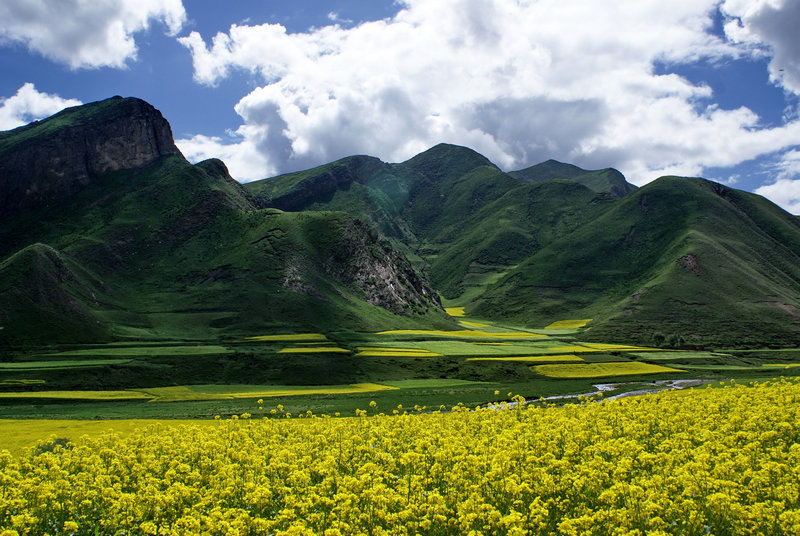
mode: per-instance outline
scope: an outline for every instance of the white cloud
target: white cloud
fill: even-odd
[[[768,42],[757,30],[757,20],[746,16],[734,20],[751,29],[747,39],[726,40],[710,33],[720,0],[676,0],[669,2],[626,0],[567,2],[560,0],[406,0],[395,17],[346,28],[330,26],[292,34],[278,24],[236,25],[207,42],[196,31],[179,40],[192,52],[196,81],[214,86],[234,70],[246,70],[263,79],[263,84],[241,99],[235,109],[243,120],[238,146],[248,155],[259,154],[263,160],[258,176],[308,167],[350,154],[369,154],[397,162],[442,141],[473,147],[505,169],[515,169],[553,158],[588,167],[615,166],[638,185],[664,174],[699,174],[710,166],[728,166],[800,144],[800,123],[796,119],[774,128],[761,128],[758,116],[747,108],[724,110],[714,106],[711,89],[673,74],[655,75],[653,64],[728,59],[787,50],[788,34]],[[766,0],[726,0],[725,9],[730,19],[744,7],[766,5]],[[791,12],[795,9],[772,1],[769,9]],[[248,175],[237,178],[252,178],[257,165],[248,161]]]
[[[230,174],[242,181],[249,181],[273,175],[276,171],[250,140],[245,140],[239,143],[224,143],[221,137],[198,135],[188,138],[175,140],[176,144],[184,156],[190,161],[194,163],[211,158],[219,158],[225,162]]]
[[[20,87],[15,95],[7,98],[0,98],[0,130],[9,130],[51,115],[65,108],[82,104],[78,99],[65,99],[55,95],[37,91],[32,83],[26,83]]]
[[[771,57],[769,65],[770,79],[792,93],[800,96],[800,40],[798,40],[798,28],[800,28],[800,3],[796,0],[725,0],[720,7],[729,18],[725,26],[725,32],[731,39],[752,47]]]
[[[22,42],[31,50],[72,68],[124,67],[128,59],[135,59],[137,50],[134,34],[148,28],[152,21],[160,21],[166,26],[170,35],[176,35],[187,18],[181,0],[4,0],[0,5],[0,42]]]
[[[766,197],[787,211],[796,215],[800,215],[800,179],[781,179],[772,184],[763,186],[756,189],[755,193]]]
[[[760,187],[755,190],[755,193],[765,196],[789,212],[800,215],[800,150],[791,150],[784,153],[781,158],[776,167],[778,171],[775,182]]]

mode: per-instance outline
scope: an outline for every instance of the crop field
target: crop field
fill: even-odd
[[[139,356],[169,356],[215,354],[221,354],[230,353],[232,349],[217,345],[185,345],[163,346],[147,346],[134,346],[126,347],[112,346],[87,349],[64,351],[56,353],[44,354],[42,355],[50,358],[57,357],[126,356],[138,357]]]
[[[545,329],[562,329],[566,328],[568,329],[581,328],[586,326],[592,319],[576,319],[574,320],[562,320],[554,322],[545,327]]]
[[[263,333],[212,344],[178,341],[117,342],[105,345],[71,346],[0,356],[0,418],[150,418],[227,416],[252,412],[255,398],[267,398],[285,406],[290,412],[307,411],[347,414],[364,405],[364,397],[374,397],[376,402],[387,405],[423,403],[435,407],[461,402],[470,405],[491,403],[493,390],[518,392],[532,398],[575,395],[594,392],[597,379],[614,382],[618,393],[641,389],[640,377],[655,380],[676,378],[724,380],[730,378],[749,380],[800,375],[800,353],[786,350],[742,351],[692,351],[581,341],[581,332],[589,326],[587,319],[557,321],[540,330],[523,329],[465,316],[462,308],[453,311],[464,329],[444,330],[387,330],[374,333]]]
[[[281,348],[278,353],[344,353],[351,353],[348,349],[329,346],[316,346],[312,347],[302,346],[292,347]]]
[[[84,367],[102,367],[110,365],[118,365],[131,362],[131,359],[101,359],[97,360],[70,360],[48,361],[29,361],[5,363],[0,362],[0,371],[4,370],[29,371],[27,370],[48,369],[79,368]]]
[[[604,363],[569,364],[552,364],[538,365],[534,367],[536,373],[553,378],[592,378],[652,374],[679,373],[685,371],[659,365],[635,362],[606,362]]]
[[[303,418],[229,419],[199,423],[159,423],[131,430],[142,422],[120,423],[117,434],[95,430],[61,429],[56,437],[69,437],[72,441],[50,439],[16,456],[0,452],[0,534],[174,534],[252,534],[301,535],[324,534],[448,535],[473,534],[515,535],[588,534],[714,535],[765,534],[784,536],[800,534],[800,383],[795,379],[744,386],[736,384],[595,403],[568,404],[560,407],[520,404],[471,409],[461,404],[424,414],[366,399],[353,418],[333,418],[304,412]]]
[[[468,358],[467,361],[506,361],[515,362],[538,363],[569,362],[584,362],[584,359],[578,356],[566,354],[564,355],[537,356],[517,356],[495,357],[490,357]]]
[[[247,337],[245,340],[259,342],[280,342],[303,341],[324,341],[328,339],[324,334],[314,333],[302,333],[300,334],[278,334]]]

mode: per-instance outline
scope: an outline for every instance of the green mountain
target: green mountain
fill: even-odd
[[[442,143],[401,164],[387,164],[366,156],[350,157],[312,169],[246,184],[257,206],[293,210],[313,211],[329,209],[340,210],[370,221],[402,251],[445,298],[462,301],[472,299],[501,274],[525,259],[551,240],[594,218],[614,198],[606,193],[597,193],[575,181],[555,180],[525,184],[503,172],[483,156],[467,148]]]
[[[796,344],[800,328],[800,229],[795,218],[761,197],[701,179],[662,177],[616,203],[593,222],[547,245],[502,279],[472,306],[477,314],[499,314],[522,322],[541,323],[560,316],[595,319],[587,336],[653,344],[668,336],[689,344]]]
[[[467,306],[468,313],[487,318],[503,319],[537,328],[565,318],[594,318],[585,336],[599,340],[609,338],[647,344],[698,345],[783,345],[800,343],[800,227],[796,218],[763,198],[700,179],[665,177],[637,190],[614,169],[590,171],[551,160],[507,175],[480,154],[462,147],[441,144],[405,162],[390,165],[368,157],[353,157],[308,170],[247,184],[257,204],[296,210],[338,209],[374,222],[415,264],[449,303]]]
[[[368,156],[353,156],[310,169],[242,185],[233,180],[218,159],[190,165],[175,147],[167,121],[146,102],[117,98],[66,110],[46,120],[0,134],[0,341],[5,345],[125,339],[225,339],[281,331],[343,331],[456,325],[442,312],[441,303],[465,306],[468,314],[538,328],[563,319],[593,319],[582,338],[675,346],[796,346],[800,341],[800,220],[758,196],[695,178],[663,177],[637,190],[616,169],[587,170],[552,160],[508,174],[470,148],[440,144],[404,162],[390,164]]]
[[[574,181],[587,187],[596,192],[605,192],[620,198],[634,191],[636,187],[627,182],[624,177],[618,170],[610,168],[588,171],[573,165],[559,162],[552,159],[522,170],[508,172],[511,176],[523,182],[529,183],[546,181],[556,179],[564,179]]]
[[[141,100],[116,98],[67,110],[37,124],[5,133],[0,138],[0,191],[5,205],[0,227],[0,336],[3,345],[74,341],[101,341],[117,339],[211,339],[256,335],[275,330],[370,330],[450,324],[430,286],[374,228],[343,212],[289,212],[255,209],[246,190],[233,180],[218,159],[190,165],[173,145],[169,126],[157,111]]]

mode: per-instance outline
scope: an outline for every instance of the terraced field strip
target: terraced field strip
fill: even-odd
[[[347,349],[338,347],[324,346],[310,347],[304,346],[302,347],[288,347],[280,349],[277,353],[285,354],[298,353],[352,353]]]
[[[554,322],[545,327],[545,329],[574,329],[583,327],[587,325],[593,319],[572,319],[570,320],[562,320]]]
[[[621,352],[631,352],[658,351],[658,350],[645,347],[632,346],[626,345],[607,344],[599,343],[576,343],[572,345],[555,347],[550,349],[551,352],[575,353],[598,352],[612,352],[616,351]]]
[[[86,349],[64,351],[55,353],[41,354],[42,357],[67,357],[90,356],[126,356],[133,357],[187,355],[216,354],[223,354],[232,353],[234,350],[218,345],[194,345],[190,346],[159,346],[101,347]]]
[[[48,361],[10,362],[0,362],[0,370],[21,371],[52,369],[75,368],[100,367],[111,365],[117,365],[131,363],[131,359],[99,359],[95,360],[70,360]]]
[[[484,385],[488,383],[476,381],[455,379],[450,379],[430,378],[428,379],[413,379],[383,382],[383,384],[401,389],[434,389],[465,386],[476,385]]]
[[[38,385],[42,385],[46,384],[46,381],[41,379],[6,379],[1,381],[0,382],[0,386],[17,386]]]
[[[377,335],[406,335],[415,336],[438,337],[469,338],[480,338],[515,339],[519,340],[524,339],[546,338],[546,335],[534,333],[515,331],[494,332],[475,330],[454,330],[450,331],[440,330],[415,330],[407,329],[405,330],[393,330],[378,332]]]
[[[458,322],[460,324],[470,328],[485,328],[490,326],[489,324],[474,322],[462,320]]]
[[[537,374],[552,378],[590,378],[654,374],[675,373],[686,372],[682,370],[653,364],[636,362],[606,362],[602,363],[572,364],[551,364],[537,365],[532,367]]]
[[[493,361],[516,362],[539,363],[568,362],[585,362],[581,357],[574,355],[551,355],[549,356],[517,356],[495,357],[478,357],[468,358],[467,361]]]
[[[4,392],[0,393],[0,398],[27,399],[51,399],[74,400],[146,400],[154,398],[142,391],[134,390],[89,391],[85,390],[76,390],[74,391],[37,391],[15,392]]]
[[[442,357],[442,354],[432,352],[428,350],[416,348],[373,347],[358,347],[357,350],[359,352],[354,355],[357,357]]]
[[[295,386],[261,386],[231,385],[181,386],[145,389],[141,391],[153,396],[153,402],[164,402],[253,398],[268,398],[292,396],[352,394],[392,390],[397,388],[386,385],[373,383],[359,383],[343,385]]]
[[[750,366],[746,365],[733,365],[703,364],[699,365],[691,364],[679,364],[681,368],[690,370],[711,371],[717,370],[720,371],[762,371],[777,372],[777,369],[784,368],[789,368],[795,366],[800,366],[800,364],[774,364],[754,365]]]
[[[647,352],[631,352],[632,355],[650,360],[676,360],[699,359],[720,359],[718,358],[729,359],[734,357],[732,355],[723,353],[702,351],[684,351],[655,350]]]
[[[415,341],[410,340],[406,341],[387,341],[379,346],[388,350],[416,350],[427,351],[435,354],[454,357],[486,357],[521,356],[552,353],[548,350],[555,341],[521,341],[513,343],[497,344],[482,344],[478,342],[465,340],[433,340]]]
[[[327,337],[323,334],[317,333],[302,333],[298,334],[283,334],[265,335],[246,337],[245,341],[264,342],[284,342],[307,341],[326,341]]]

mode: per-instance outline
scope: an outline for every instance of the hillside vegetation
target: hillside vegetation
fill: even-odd
[[[470,149],[441,144],[401,164],[385,164],[368,157],[352,157],[310,170],[246,184],[258,205],[309,211],[334,207],[375,223],[424,273],[448,304],[464,306],[474,316],[501,319],[535,328],[563,318],[595,318],[587,338],[672,346],[793,345],[800,342],[800,220],[759,196],[696,178],[663,177],[638,190],[626,182],[618,171],[611,169],[589,171],[553,160],[507,174]],[[301,197],[303,202],[286,205],[287,200]]]
[[[450,325],[434,290],[415,273],[409,262],[370,226],[343,212],[292,213],[254,208],[248,193],[230,177],[223,163],[214,159],[192,166],[180,154],[152,152],[147,159],[137,152],[133,160],[149,163],[92,174],[86,183],[52,187],[49,197],[21,197],[14,216],[1,221],[0,244],[0,336],[5,346],[122,339],[181,339],[204,340],[241,336],[275,328],[302,330],[376,329],[391,327]],[[83,139],[73,124],[97,111],[92,138],[105,128],[115,132],[127,120],[127,99],[114,99],[66,111],[31,128],[8,132],[2,140],[7,146],[23,136],[23,150],[38,156],[53,137],[72,124],[67,138],[78,144]],[[0,166],[7,169],[25,158],[14,151]],[[15,193],[24,176],[0,185]],[[132,148],[159,145],[145,140],[132,140]],[[32,173],[26,180],[35,185],[42,177]]]

